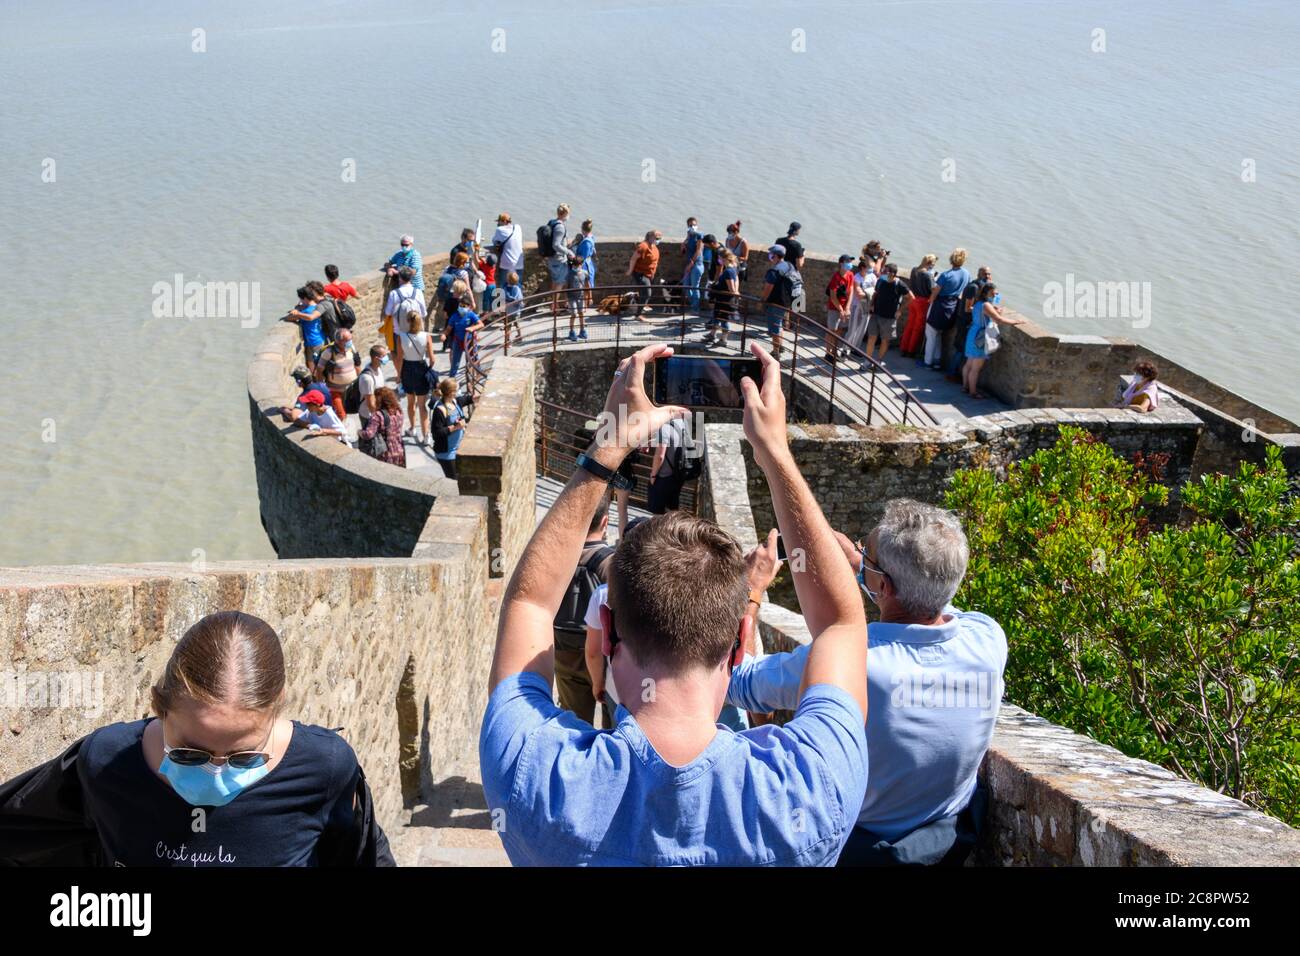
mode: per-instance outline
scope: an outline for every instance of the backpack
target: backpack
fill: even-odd
[[[384,412],[377,409],[373,415],[380,417],[380,426],[370,438],[362,438],[360,442],[362,451],[374,458],[381,458],[387,451],[387,441],[385,436],[387,423],[387,419]]]
[[[335,308],[337,315],[337,321],[339,328],[351,330],[355,327],[357,319],[355,312],[352,308],[344,299],[335,300]]]
[[[804,297],[804,286],[802,277],[796,268],[792,265],[781,277],[781,283],[783,304],[791,308]]]
[[[413,289],[411,297],[402,296],[399,291],[399,299],[394,317],[396,324],[395,328],[401,330],[403,326],[409,327],[408,315],[413,311],[418,314],[417,297],[418,291]]]
[[[553,242],[553,226],[557,220],[552,219],[545,225],[537,227],[537,245],[539,254],[545,258],[549,258],[554,257],[556,251]]]
[[[344,394],[343,401],[344,412],[349,415],[358,414],[361,404],[361,398],[359,389],[360,375],[349,385]]]
[[[458,277],[458,272],[452,267],[448,267],[439,277],[435,292],[437,299],[444,302],[450,297],[452,286]]]
[[[600,584],[604,583],[597,570],[602,562],[614,553],[615,548],[603,544],[577,566],[553,623],[554,629],[570,633],[585,633],[586,627],[585,620],[586,612],[592,596]]]
[[[685,482],[699,478],[702,474],[703,467],[702,456],[687,435],[683,432],[683,443],[670,448],[667,453],[666,460],[672,472],[672,478],[680,482]]]

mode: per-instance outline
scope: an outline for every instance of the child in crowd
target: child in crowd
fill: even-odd
[[[585,314],[584,309],[587,272],[582,259],[575,253],[570,252],[568,262],[565,286],[569,312],[569,334],[568,338],[569,342],[587,341],[588,337],[585,327]],[[575,334],[575,319],[579,330]]]
[[[519,324],[522,314],[524,296],[518,273],[511,270],[506,277],[506,284],[504,290],[504,304],[506,316],[506,333],[508,336],[513,325],[514,341],[518,342],[522,340],[522,333]]]
[[[485,314],[491,311],[496,289],[496,273],[498,262],[497,256],[491,252],[478,261],[478,269],[485,283],[480,305],[480,311]]]

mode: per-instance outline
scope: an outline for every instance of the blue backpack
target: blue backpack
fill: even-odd
[[[458,274],[454,267],[448,267],[439,277],[436,288],[435,294],[439,301],[446,301],[451,295],[452,286],[457,278]]]

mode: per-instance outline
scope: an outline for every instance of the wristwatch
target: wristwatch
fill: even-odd
[[[622,475],[616,470],[611,470],[588,456],[584,453],[580,453],[576,459],[577,466],[585,470],[591,474],[620,490],[629,491],[634,487],[632,480]]]

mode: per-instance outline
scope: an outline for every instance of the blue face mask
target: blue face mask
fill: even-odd
[[[390,363],[391,359],[390,355],[386,354],[381,358],[381,365],[386,365]]]
[[[269,766],[241,769],[233,768],[228,765],[218,767],[210,763],[196,766],[178,765],[165,756],[161,764],[160,771],[180,796],[193,806],[223,806],[231,802],[245,789],[269,773]],[[165,753],[172,750],[164,744]]]

